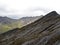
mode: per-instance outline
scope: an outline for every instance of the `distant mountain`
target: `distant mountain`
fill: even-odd
[[[23,17],[19,19],[12,19],[8,17],[1,17],[0,15],[0,33],[2,33],[15,28],[21,28],[21,27],[26,25],[32,22],[33,22],[38,19],[42,17],[42,16],[30,17]]]
[[[16,28],[2,34],[0,34],[0,45],[60,45],[60,15],[58,14],[54,11],[52,12],[51,12],[39,19],[21,28]]]
[[[31,17],[23,17],[18,20],[24,24],[22,25],[26,25],[30,23],[35,21],[40,18],[43,17],[42,14],[41,16]]]
[[[5,24],[11,24],[11,23],[16,21],[16,19],[12,19],[7,17],[1,17],[0,15],[0,23]]]

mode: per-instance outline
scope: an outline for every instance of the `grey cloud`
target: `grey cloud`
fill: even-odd
[[[0,13],[14,13],[16,11],[11,10],[7,10],[7,6],[5,5],[1,6],[0,4]]]
[[[6,13],[7,11],[5,6],[0,6],[0,13]]]
[[[5,9],[8,7],[4,6],[0,6],[0,15],[6,16],[5,15],[12,18],[18,18],[28,16],[36,16],[41,15],[37,13],[33,13],[36,11],[40,11],[44,13],[47,13],[52,10],[52,9],[40,7],[32,7],[25,10],[24,11],[23,13],[18,15],[16,14],[14,15],[13,13],[16,13],[15,10],[13,11],[9,11]],[[11,12],[13,14],[10,15]],[[9,13],[10,14],[8,14],[8,13]]]
[[[28,9],[33,12],[34,11],[41,11],[45,13],[47,13],[53,10],[53,9],[48,8],[38,7],[35,7]]]

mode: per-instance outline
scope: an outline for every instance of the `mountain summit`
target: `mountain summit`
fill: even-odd
[[[17,28],[9,31],[0,35],[0,45],[60,45],[60,15],[58,14],[54,11],[52,12],[51,12],[39,19],[32,23],[25,26],[21,28]]]
[[[57,15],[59,14],[55,11],[53,11],[47,14],[48,15]]]

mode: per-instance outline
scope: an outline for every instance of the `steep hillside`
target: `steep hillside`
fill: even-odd
[[[60,15],[58,14],[54,11],[44,16],[40,19],[39,19],[36,21],[32,23],[21,28],[16,28],[5,33],[1,34],[0,35],[0,45],[60,45]]]

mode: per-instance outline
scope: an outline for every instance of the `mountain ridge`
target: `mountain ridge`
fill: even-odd
[[[60,15],[53,11],[54,12],[51,12],[39,19],[34,22],[27,25],[21,28],[17,28],[5,33],[0,35],[0,44],[3,45],[60,45]]]

